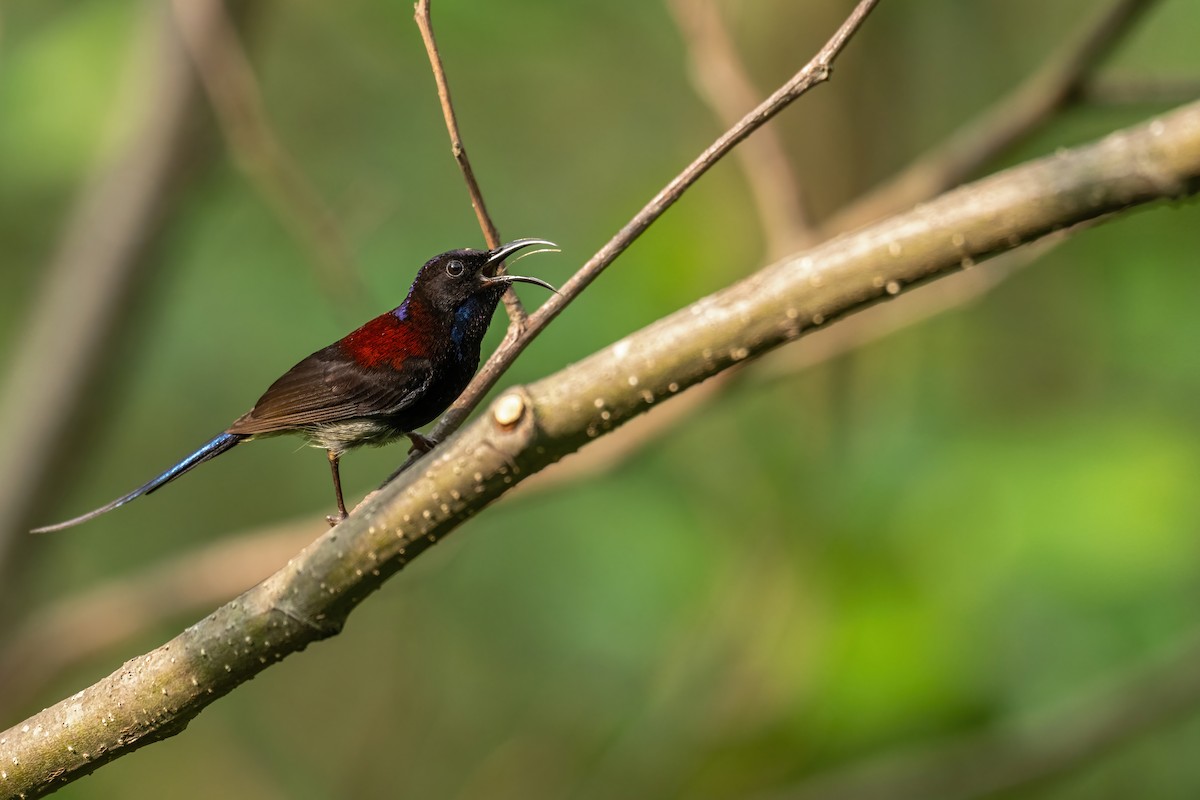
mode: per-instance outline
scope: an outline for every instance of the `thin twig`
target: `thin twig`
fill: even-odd
[[[806,92],[829,79],[833,62],[880,0],[861,0],[834,34],[810,61],[786,83],[719,137],[661,190],[560,288],[558,292],[531,314],[519,335],[502,343],[480,370],[467,388],[435,426],[431,438],[441,441],[460,426],[507,369],[540,332],[709,169],[738,144]],[[412,465],[422,455],[414,453],[390,476],[389,481]]]
[[[354,311],[366,304],[367,291],[349,253],[335,216],[291,157],[271,126],[252,67],[221,2],[214,2],[213,20],[203,19],[203,8],[190,0],[173,0],[172,6],[189,56],[192,59],[234,160],[272,210],[309,253],[323,288],[344,310]],[[205,34],[212,36],[212,42],[205,42]]]
[[[823,226],[827,236],[849,230],[909,207],[958,185],[1035,131],[1055,113],[1078,99],[1085,83],[1099,65],[1128,34],[1135,24],[1157,0],[1115,0],[1062,49],[1052,54],[1043,65],[1018,87],[891,179],[860,197],[835,215]]]
[[[462,138],[451,98],[448,81],[432,27],[430,0],[418,0],[415,6],[414,18],[422,36],[437,88],[438,95],[450,141],[452,153],[463,175],[471,201],[488,249],[495,248],[501,244],[498,230],[487,210],[483,195],[470,163]],[[516,337],[523,327],[528,316],[520,299],[510,287],[502,296],[510,322],[507,341]],[[501,263],[496,271],[504,270]]]
[[[726,127],[732,126],[760,95],[749,77],[713,0],[670,0],[667,4],[673,15],[687,48],[692,79],[697,92]],[[774,257],[814,244],[816,233],[805,204],[803,192],[796,181],[777,127],[765,125],[752,140],[746,143],[734,153],[745,175],[764,233],[769,254]]]

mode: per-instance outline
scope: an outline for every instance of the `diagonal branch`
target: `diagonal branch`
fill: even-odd
[[[10,795],[38,797],[144,745],[175,734],[210,703],[288,655],[338,632],[354,608],[409,562],[531,474],[692,385],[843,316],[982,259],[1020,246],[1056,230],[1157,200],[1178,198],[1200,190],[1200,106],[1199,102],[1092,144],[1035,161],[954,191],[913,210],[764,269],[533,385],[504,392],[486,415],[436,450],[423,469],[410,471],[379,492],[356,513],[296,555],[282,570],[154,651],[134,659],[99,682],[0,734],[0,786]]]

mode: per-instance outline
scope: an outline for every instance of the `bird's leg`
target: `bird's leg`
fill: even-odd
[[[327,520],[331,527],[336,525],[345,519],[348,515],[343,499],[339,468],[340,455],[333,450],[328,450],[327,454],[331,469],[338,510],[338,515],[328,515]]]
[[[437,443],[436,440],[415,432],[408,432],[406,435],[410,440],[412,444],[409,453],[416,453],[425,454],[432,450]]]

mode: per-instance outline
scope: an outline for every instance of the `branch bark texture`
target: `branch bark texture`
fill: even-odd
[[[339,632],[349,613],[387,578],[526,477],[695,383],[915,284],[947,274],[1061,228],[1157,200],[1182,197],[1200,190],[1200,106],[1199,102],[1095,143],[1018,167],[947,194],[923,206],[775,264],[660,321],[539,382],[502,393],[485,414],[370,499],[346,521],[311,544],[274,575],[155,650],[131,660],[108,677],[0,734],[0,797],[39,797],[138,747],[177,733],[208,704],[293,652]]]

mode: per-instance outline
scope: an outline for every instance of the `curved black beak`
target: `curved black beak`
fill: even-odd
[[[490,251],[484,269],[494,266],[505,260],[513,254],[525,248],[536,245],[543,245],[544,249],[529,252],[524,255],[530,255],[542,252],[558,252],[558,246],[554,243],[547,240],[532,238],[523,238],[506,243]],[[555,288],[549,283],[537,278],[510,274],[502,274],[493,277],[481,276],[485,283],[501,282],[506,284],[516,282],[528,283],[541,286],[555,293]]]

